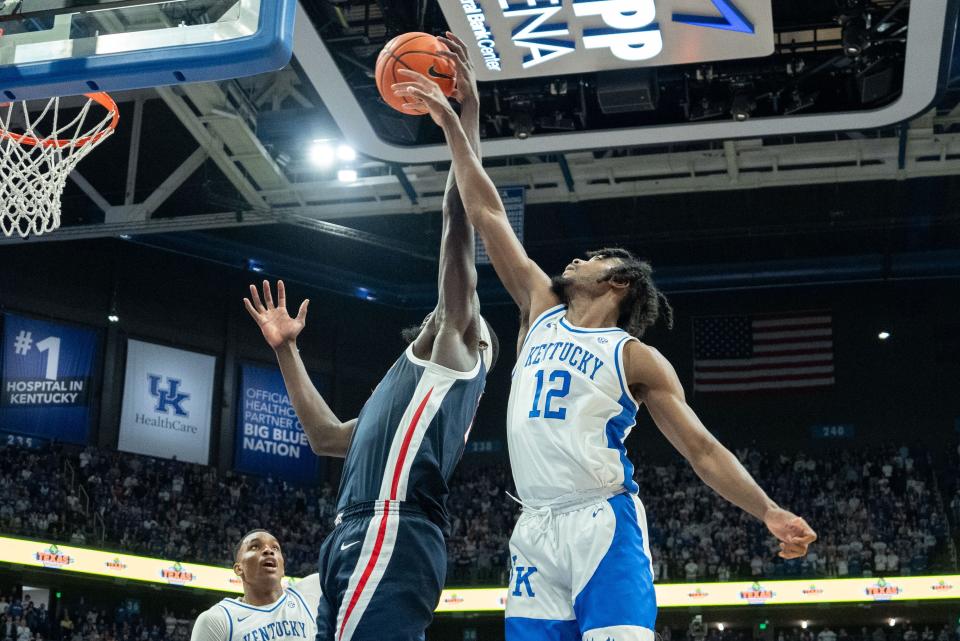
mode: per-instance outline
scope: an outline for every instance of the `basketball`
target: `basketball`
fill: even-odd
[[[444,57],[437,55],[438,51],[448,51],[447,47],[433,35],[421,32],[410,32],[398,36],[389,41],[380,52],[376,66],[376,84],[381,96],[386,103],[398,111],[413,115],[410,111],[403,108],[404,103],[413,102],[410,98],[396,96],[391,88],[393,84],[410,80],[397,74],[397,70],[403,68],[410,69],[430,78],[439,85],[445,95],[451,96],[455,88],[455,69],[453,63]],[[417,109],[421,115],[427,112]]]

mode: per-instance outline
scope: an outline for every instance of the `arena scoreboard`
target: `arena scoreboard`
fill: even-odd
[[[651,66],[661,66],[769,56],[774,52],[774,32],[771,0],[438,0],[452,31],[469,44],[480,81],[526,78]]]

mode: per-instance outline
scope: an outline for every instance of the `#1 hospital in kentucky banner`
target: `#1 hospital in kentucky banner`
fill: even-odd
[[[100,343],[98,332],[94,329],[36,319],[9,313],[3,315],[2,390],[0,397],[0,430],[78,444],[87,444],[92,415],[92,405],[95,395],[91,387]]]
[[[128,344],[118,450],[195,463],[208,464],[215,377],[216,357],[131,339]]]
[[[240,393],[238,399],[235,439],[234,469],[240,472],[276,478],[299,483],[310,483],[316,481],[318,473],[318,458],[313,452],[286,391],[281,372],[278,368],[243,363],[241,367]],[[322,393],[324,385],[313,376],[314,383]]]

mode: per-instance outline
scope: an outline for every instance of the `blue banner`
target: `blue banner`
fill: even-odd
[[[80,444],[87,444],[92,415],[91,406],[93,398],[92,384],[99,340],[96,330],[29,318],[11,314],[4,314],[2,384],[0,399],[0,430]]]
[[[508,220],[519,241],[523,245],[524,238],[525,204],[525,186],[508,186],[497,189],[503,203]],[[477,234],[475,248],[475,263],[479,265],[490,265],[490,259],[482,240]]]
[[[240,396],[238,401],[234,467],[237,471],[276,478],[304,484],[316,482],[318,474],[318,458],[312,451],[305,434],[287,394],[281,372],[278,368],[244,364],[241,368]]]

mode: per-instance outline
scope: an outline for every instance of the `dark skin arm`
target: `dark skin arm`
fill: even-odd
[[[244,298],[245,308],[257,323],[266,341],[276,354],[288,394],[314,453],[321,455],[343,458],[346,454],[356,423],[356,419],[343,422],[336,416],[314,385],[300,356],[296,341],[305,326],[309,300],[304,300],[295,318],[290,317],[287,311],[284,281],[277,282],[278,301],[275,306],[269,282],[263,280],[263,302],[255,285],[250,285],[251,298]]]
[[[460,190],[454,172],[450,169],[442,209],[443,226],[439,261],[438,304],[427,325],[414,342],[414,352],[417,356],[458,371],[469,371],[476,365],[479,354],[479,302],[476,292],[477,280],[474,232],[467,218]],[[463,43],[448,31],[448,38],[441,39],[450,50],[446,55],[457,68],[457,88],[454,96],[462,105],[460,120],[475,154],[479,154],[480,146],[479,123],[479,100],[473,71]]]
[[[410,70],[397,70],[408,81],[393,85],[398,94],[414,99],[413,106],[428,109],[433,121],[443,128],[452,156],[452,167],[470,222],[481,235],[496,272],[518,306],[527,323],[545,310],[560,302],[551,290],[549,277],[529,258],[511,227],[501,200],[495,186],[483,169],[480,159],[472,147],[464,128],[437,85],[422,75]]]
[[[809,545],[817,539],[817,535],[804,519],[780,507],[765,493],[732,453],[711,434],[686,402],[684,391],[673,367],[656,349],[631,340],[625,348],[625,364],[627,380],[632,394],[646,405],[658,428],[691,465],[701,480],[724,498],[763,522],[780,542],[780,556],[787,559],[802,557],[807,553]]]

